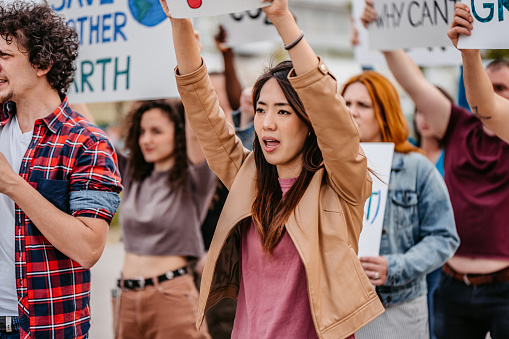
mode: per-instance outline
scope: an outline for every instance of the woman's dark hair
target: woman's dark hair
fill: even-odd
[[[297,205],[309,184],[315,172],[322,167],[322,154],[317,142],[317,137],[300,99],[288,80],[288,75],[293,66],[292,61],[285,61],[269,69],[262,75],[258,79],[253,87],[253,103],[256,113],[256,105],[259,99],[262,88],[270,79],[275,79],[278,83],[290,105],[302,121],[306,124],[310,132],[304,144],[302,155],[303,167],[299,176],[288,192],[283,196],[278,180],[278,175],[276,166],[268,163],[265,158],[257,135],[255,134],[253,151],[256,165],[257,177],[257,194],[252,207],[253,219],[261,238],[264,250],[271,253],[284,234],[285,224],[290,215]]]
[[[166,100],[149,100],[140,102],[134,106],[126,118],[128,131],[125,141],[125,147],[128,153],[129,161],[129,169],[131,173],[131,180],[141,182],[150,175],[155,165],[146,162],[139,145],[140,129],[141,119],[144,113],[152,109],[160,109],[174,125],[174,146],[173,155],[175,159],[175,163],[168,177],[168,183],[170,187],[174,188],[186,182],[187,176],[187,160],[184,107],[180,99],[170,99]]]
[[[4,3],[0,6],[0,36],[9,44],[16,42],[21,52],[27,53],[32,66],[45,70],[49,69],[46,76],[51,87],[57,90],[62,100],[73,80],[76,68],[74,63],[78,55],[79,39],[75,29],[67,25],[62,17],[57,14],[45,3],[38,3],[23,1],[16,1],[8,4]]]

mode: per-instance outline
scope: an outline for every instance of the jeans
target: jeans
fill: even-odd
[[[441,267],[436,270],[430,273],[426,277],[428,292],[427,296],[428,304],[428,316],[430,335],[430,339],[436,339],[436,336],[434,334],[434,303],[433,305],[434,298],[434,294],[439,284],[441,273],[442,268]]]
[[[498,282],[477,286],[467,285],[462,281],[454,279],[442,273],[439,286],[434,295],[435,336],[439,339],[484,339],[489,331],[493,339],[502,339],[509,338],[509,282]]]
[[[19,329],[19,322],[18,317],[12,317],[12,332],[4,332],[0,331],[0,339],[18,339],[20,338]]]

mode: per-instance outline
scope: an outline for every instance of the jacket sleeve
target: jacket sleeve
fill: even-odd
[[[418,171],[423,171],[417,183],[417,197],[418,229],[413,228],[412,232],[416,243],[404,253],[399,253],[384,255],[388,262],[388,276],[386,284],[390,286],[399,286],[407,284],[418,277],[429,273],[441,266],[454,254],[459,245],[459,237],[456,230],[453,212],[447,189],[443,180],[438,172],[431,163],[421,163],[416,166]]]
[[[185,75],[179,75],[177,67],[175,71],[177,86],[187,114],[190,123],[200,143],[210,167],[229,190],[237,174],[245,159],[251,153],[244,148],[239,138],[235,136],[235,132],[234,127],[227,122],[226,117],[219,105],[217,96],[209,78],[205,64],[202,64],[200,68],[193,72]]]
[[[359,133],[351,114],[342,97],[337,91],[337,82],[326,66],[319,57],[316,68],[304,74],[296,76],[293,71],[288,75],[292,85],[301,99],[317,136],[318,144],[323,156],[325,168],[329,178],[329,183],[339,196],[352,205],[363,205],[371,193],[372,181],[367,168],[367,160],[361,147]]]

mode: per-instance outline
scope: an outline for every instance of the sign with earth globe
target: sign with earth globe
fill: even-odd
[[[178,93],[173,72],[176,62],[171,35],[171,25],[160,5],[158,0],[87,0],[83,1],[63,0],[47,0],[52,9],[66,18],[68,24],[76,28],[80,41],[79,56],[76,65],[76,75],[69,94],[69,100],[74,103],[125,101],[177,97]]]
[[[135,20],[144,25],[150,27],[157,25],[166,19],[166,15],[162,9],[159,0],[128,0],[129,8]]]

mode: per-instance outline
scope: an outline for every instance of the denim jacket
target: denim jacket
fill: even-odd
[[[412,300],[427,293],[426,274],[436,269],[442,265],[452,256],[459,245],[459,238],[456,230],[453,212],[447,189],[443,180],[439,173],[430,161],[422,155],[414,152],[406,154],[394,152],[381,240],[380,255],[385,257],[388,262],[388,276],[385,285],[375,288],[384,306],[388,306],[403,302]]]

